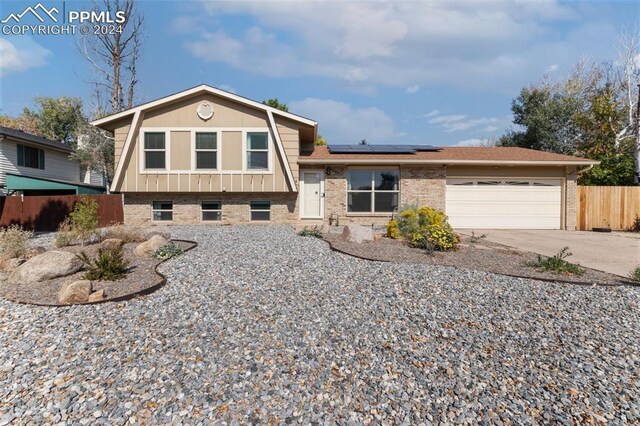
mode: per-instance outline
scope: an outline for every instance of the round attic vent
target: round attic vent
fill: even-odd
[[[197,109],[197,113],[200,118],[204,120],[207,120],[211,118],[214,114],[213,108],[212,105],[207,102],[204,102],[199,105]]]

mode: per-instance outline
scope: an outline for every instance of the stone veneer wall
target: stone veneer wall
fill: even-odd
[[[126,224],[133,225],[164,224],[225,224],[248,223],[295,223],[298,219],[297,193],[124,193],[124,220]],[[173,201],[173,222],[151,222],[151,205],[152,201]],[[201,200],[222,201],[222,222],[201,222]],[[250,222],[250,201],[271,201],[271,222]]]
[[[400,205],[418,202],[420,206],[427,205],[441,210],[445,209],[446,174],[444,166],[421,166],[400,166]],[[347,213],[347,167],[331,165],[329,174],[325,175],[325,222],[328,223],[331,214],[338,215],[340,224],[358,223],[356,224],[379,226],[386,225],[392,217],[392,213],[384,214],[367,214]]]
[[[577,197],[577,168],[573,166],[571,167],[567,167],[566,174],[566,188],[565,195],[566,199],[565,220],[565,230],[576,230],[577,212],[577,206],[578,202]]]

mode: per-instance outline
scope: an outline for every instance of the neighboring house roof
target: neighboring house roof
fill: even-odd
[[[0,126],[0,136],[2,136],[14,139],[21,141],[28,142],[45,146],[55,149],[60,150],[67,152],[72,152],[73,150],[69,145],[59,142],[48,139],[29,133],[16,129]]]
[[[8,191],[27,190],[53,190],[68,189],[75,190],[77,194],[99,194],[105,192],[105,188],[101,186],[86,184],[82,182],[40,177],[27,176],[11,173],[6,173],[7,179],[6,187]]]
[[[433,163],[481,165],[498,164],[547,165],[594,165],[600,162],[589,159],[517,147],[442,147],[435,151],[416,151],[412,153],[394,154],[382,153],[378,154],[372,153],[333,153],[325,146],[318,146],[312,152],[299,158],[299,164],[344,164],[365,163],[369,164],[382,163],[411,163],[424,164]]]
[[[266,112],[269,111],[274,114],[279,115],[310,126],[317,126],[317,122],[301,116],[280,110],[261,103],[220,89],[204,84],[166,96],[114,114],[92,121],[91,124],[98,127],[134,114],[135,112],[142,111],[193,96],[203,93],[208,93],[240,103]]]

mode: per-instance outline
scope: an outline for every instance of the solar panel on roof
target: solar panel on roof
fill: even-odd
[[[441,148],[429,145],[387,145],[382,144],[380,145],[359,145],[329,145],[328,149],[331,153],[376,154],[413,154],[419,151],[436,151]]]

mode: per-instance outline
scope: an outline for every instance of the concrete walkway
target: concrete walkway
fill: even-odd
[[[515,248],[519,250],[532,252],[547,256],[553,256],[563,247],[568,246],[573,255],[568,260],[586,267],[622,276],[628,277],[630,271],[640,264],[640,234],[624,232],[601,233],[586,231],[530,230],[476,230],[475,235],[487,234],[487,240]],[[471,230],[464,230],[460,232],[471,236]]]

